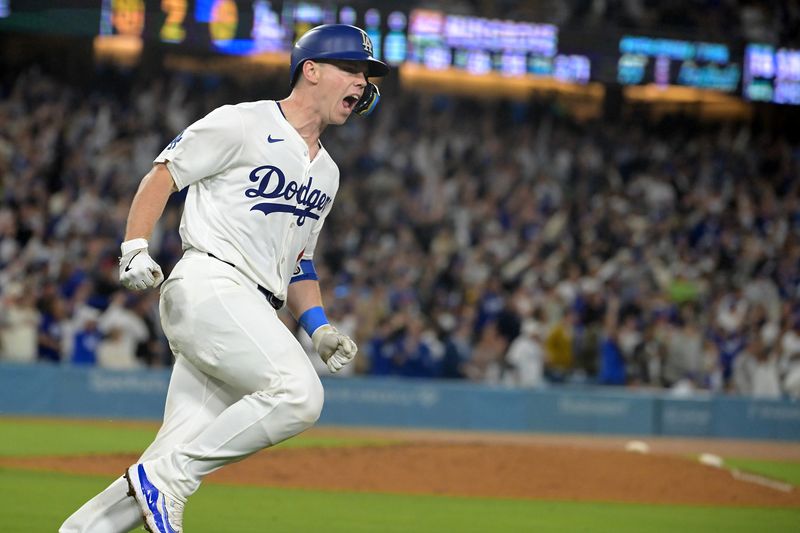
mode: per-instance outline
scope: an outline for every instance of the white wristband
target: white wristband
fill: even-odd
[[[123,256],[127,255],[130,252],[137,250],[143,249],[147,249],[148,245],[148,241],[143,238],[137,238],[130,240],[126,241],[121,244],[121,252]]]

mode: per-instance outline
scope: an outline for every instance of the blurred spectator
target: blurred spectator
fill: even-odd
[[[598,383],[605,385],[625,385],[627,381],[626,362],[620,344],[620,333],[618,325],[619,307],[619,300],[615,297],[611,297],[606,310],[606,316],[600,345]]]
[[[791,319],[791,327],[786,330],[781,339],[779,347],[781,351],[780,364],[783,376],[783,385],[786,392],[794,398],[800,398],[800,318],[795,317]]]
[[[98,366],[109,369],[122,370],[139,368],[141,366],[136,357],[135,347],[132,343],[130,338],[126,333],[123,328],[117,325],[112,325],[105,330],[105,334],[102,341],[100,341],[96,354]]]
[[[26,291],[23,286],[17,284],[7,288],[2,297],[3,304],[0,308],[0,360],[23,362],[34,362],[37,358],[38,333],[40,318],[40,314],[37,310],[34,303],[35,297],[31,291]]]
[[[677,323],[671,326],[666,342],[666,356],[661,376],[667,385],[671,385],[683,380],[687,380],[697,387],[704,387],[706,375],[706,361],[704,360],[703,337],[696,314],[692,306],[688,304],[683,305]]]
[[[438,377],[441,372],[441,361],[443,354],[443,347],[430,332],[426,329],[425,324],[419,317],[413,316],[407,321],[406,326],[399,341],[399,351],[395,359],[399,363],[401,375],[408,377]]]
[[[780,378],[779,376],[777,355],[759,339],[755,338],[749,344],[744,352],[737,358],[734,368],[734,385],[737,392],[759,398],[779,398],[781,394]]]
[[[100,314],[96,309],[87,307],[83,312],[78,314],[76,318],[77,323],[73,346],[72,354],[70,361],[75,364],[88,365],[95,365],[98,361],[98,352],[103,337],[98,328],[98,321]]]
[[[567,311],[560,314],[560,318],[551,326],[544,341],[544,345],[546,353],[545,368],[545,372],[549,380],[559,382],[563,382],[573,367],[573,355],[572,351],[573,347],[572,330],[576,317],[572,312]]]
[[[158,311],[158,292],[149,292],[141,295],[134,303],[131,310],[140,320],[140,325],[144,325],[146,334],[141,335],[141,330],[137,327],[136,335],[132,335],[137,339],[136,356],[140,363],[149,366],[169,366],[172,362],[173,355],[164,342],[164,336],[161,329]]]
[[[488,321],[482,329],[479,339],[473,351],[473,357],[465,364],[465,374],[470,380],[492,384],[512,385],[521,377],[520,373],[524,371],[515,367],[513,362],[508,360],[511,344],[519,336],[521,327],[519,317],[511,310],[505,309],[496,313],[494,317]]]
[[[541,339],[542,335],[543,325],[532,319],[528,319],[522,323],[520,334],[511,342],[505,357],[508,368],[504,376],[504,383],[517,387],[534,388],[542,386],[544,382],[544,365],[545,353]]]
[[[97,350],[97,361],[99,366],[117,369],[136,368],[143,364],[137,357],[138,344],[148,341],[149,332],[146,324],[142,317],[127,307],[129,295],[125,292],[121,291],[114,295],[108,308],[103,312],[98,321],[98,326],[104,337]],[[148,297],[145,295],[137,295],[140,302]]]
[[[368,344],[363,351],[369,358],[369,373],[373,375],[382,376],[396,375],[399,374],[399,362],[397,361],[399,350],[398,339],[401,334],[401,330],[396,319],[394,318],[385,318],[378,326]]]
[[[39,324],[38,337],[38,360],[53,363],[60,363],[62,355],[62,344],[65,338],[64,329],[68,318],[64,300],[57,294],[53,293],[43,297],[40,303],[41,320]]]
[[[457,379],[466,377],[465,372],[465,367],[472,357],[472,325],[469,321],[461,320],[448,315],[450,319],[445,322],[451,322],[443,326],[448,330],[443,341],[444,347],[444,351],[440,377],[447,379]]]

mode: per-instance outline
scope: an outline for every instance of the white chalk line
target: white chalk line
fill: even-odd
[[[771,479],[758,475],[746,472],[743,472],[737,469],[729,469],[730,473],[735,479],[760,485],[776,490],[787,493],[792,492],[794,488],[792,484],[787,483]]]

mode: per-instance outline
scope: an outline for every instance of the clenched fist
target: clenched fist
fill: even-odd
[[[357,352],[357,347],[354,341],[347,336],[338,332],[333,326],[326,324],[316,329],[311,337],[315,350],[317,351],[332,373],[337,372],[354,358]]]
[[[124,242],[121,247],[122,253],[119,264],[120,282],[125,288],[133,290],[142,290],[153,287],[157,287],[163,282],[164,278],[161,268],[150,256],[147,249],[148,242],[144,239],[134,239]]]

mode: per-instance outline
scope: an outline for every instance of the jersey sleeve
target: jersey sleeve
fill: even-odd
[[[233,106],[227,105],[216,109],[189,126],[167,145],[153,162],[166,164],[179,190],[185,187],[224,170],[237,158],[243,146],[244,128],[239,111]]]

